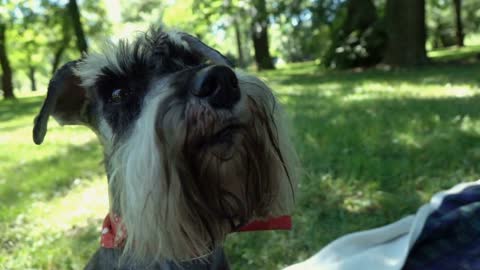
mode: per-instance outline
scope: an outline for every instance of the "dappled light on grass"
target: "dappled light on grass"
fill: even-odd
[[[14,101],[0,101],[0,256],[0,266],[10,269],[83,269],[86,260],[97,246],[101,221],[108,209],[107,200],[106,181],[101,162],[102,158],[100,148],[93,133],[86,128],[78,127],[60,127],[52,118],[49,124],[49,130],[42,146],[34,145],[32,138],[33,118],[40,108],[43,97],[27,96]]]
[[[49,199],[58,194],[64,193],[68,191],[76,179],[90,179],[103,175],[100,155],[99,154],[99,147],[96,142],[92,142],[82,145],[66,145],[56,144],[41,146],[28,146],[24,144],[17,144],[15,152],[5,151],[0,151],[1,155],[8,162],[3,162],[0,166],[0,178],[6,179],[5,184],[0,189],[0,209],[4,215],[0,216],[0,220],[7,219],[7,220],[20,213],[31,203],[39,199]],[[16,207],[9,207],[10,204]],[[2,145],[2,149],[7,147]],[[34,154],[38,151],[38,155]],[[36,148],[34,151],[32,147]]]
[[[361,73],[339,72],[296,73],[295,68],[262,73],[271,84],[286,108],[295,128],[293,132],[295,144],[302,162],[303,172],[297,210],[294,216],[294,230],[290,232],[272,232],[267,235],[234,235],[227,243],[227,252],[235,268],[242,269],[247,265],[252,269],[278,269],[282,266],[309,257],[327,243],[344,234],[386,224],[412,213],[435,193],[459,182],[476,180],[480,172],[480,87],[480,65],[459,65],[455,66],[439,66],[389,72],[378,70],[369,70]],[[310,71],[315,67],[306,67],[302,69]],[[266,260],[258,254],[268,254]]]
[[[433,51],[430,51],[428,54],[429,57],[434,59],[438,61],[438,60],[443,61],[450,61],[461,60],[470,57],[475,57],[480,49],[480,46],[476,45],[477,46],[468,46],[460,48],[454,46],[442,49],[438,49]]]
[[[446,65],[388,72],[379,70],[369,70],[362,72],[332,72],[323,70],[313,63],[288,65],[280,70],[259,73],[271,85],[292,121],[294,143],[302,162],[302,177],[293,220],[294,226],[292,231],[236,233],[230,236],[226,244],[226,251],[233,269],[277,269],[309,257],[330,241],[344,234],[385,224],[412,213],[434,193],[462,181],[476,180],[480,173],[480,64]],[[107,209],[106,181],[103,170],[101,149],[92,132],[85,128],[60,127],[52,121],[43,146],[34,146],[31,137],[31,127],[34,116],[41,104],[41,97],[24,97],[15,102],[0,102],[0,263],[10,269],[82,269],[88,258],[98,246],[99,227]]]
[[[37,200],[25,211],[20,214],[12,221],[6,224],[0,239],[5,249],[0,252],[0,264],[9,269],[28,269],[32,268],[51,269],[68,269],[72,268],[79,269],[83,268],[84,261],[98,245],[100,226],[103,216],[108,212],[108,201],[106,195],[106,183],[104,179],[98,179],[88,182],[77,179],[69,191],[62,196],[56,196],[50,200]],[[64,253],[80,257],[76,259],[61,260],[58,256]],[[85,237],[89,240],[86,244],[82,242]],[[72,263],[65,264],[68,260]]]

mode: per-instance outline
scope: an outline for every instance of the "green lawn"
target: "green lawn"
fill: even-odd
[[[468,59],[469,60],[474,60],[478,61],[480,58],[480,45],[474,45],[472,46],[468,46],[461,48],[452,47],[429,52],[429,57],[435,60],[439,60],[444,62],[447,61],[452,61]]]
[[[277,269],[308,257],[330,241],[346,233],[385,224],[413,212],[434,193],[460,182],[476,180],[480,174],[480,64],[439,65],[417,69],[388,72],[377,70],[358,72],[335,72],[322,70],[312,63],[303,63],[260,74],[275,90],[290,116],[294,130],[294,141],[302,162],[303,170],[293,230],[289,232],[262,232],[233,234],[227,241],[226,248],[233,269]],[[44,144],[40,146],[34,145],[31,138],[31,122],[41,103],[41,97],[24,97],[15,102],[0,101],[0,269],[81,269],[98,244],[99,227],[107,208],[106,182],[101,163],[101,150],[91,132],[85,128],[63,128],[52,124]]]

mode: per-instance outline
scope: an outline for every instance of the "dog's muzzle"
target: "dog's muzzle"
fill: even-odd
[[[233,70],[226,66],[215,65],[206,67],[198,71],[195,75],[193,81],[193,86],[191,89],[191,93],[195,96],[202,99],[206,99],[211,106],[216,109],[231,109],[240,99],[240,92],[238,84],[238,80]]]

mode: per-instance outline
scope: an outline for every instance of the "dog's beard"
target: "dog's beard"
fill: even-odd
[[[222,243],[228,233],[253,219],[262,219],[289,213],[293,204],[295,173],[294,168],[295,156],[281,122],[281,112],[270,90],[260,81],[253,77],[242,76],[240,80],[247,120],[224,132],[206,134],[206,130],[214,130],[217,119],[225,118],[213,110],[204,110],[206,114],[191,113],[180,104],[174,104],[164,91],[150,99],[127,140],[123,141],[109,159],[112,211],[121,215],[128,234],[123,253],[134,260],[171,259],[177,261],[194,258],[207,254]]]

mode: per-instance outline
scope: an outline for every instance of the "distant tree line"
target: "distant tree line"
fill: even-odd
[[[78,58],[88,50],[87,36],[94,37],[109,27],[103,20],[105,13],[103,9],[98,7],[98,1],[92,0],[83,0],[82,5],[84,11],[92,16],[96,20],[87,22],[83,20],[76,0],[70,0],[63,5],[57,1],[36,1],[38,6],[31,7],[27,1],[17,0],[0,0],[0,4],[5,8],[0,9],[0,52],[1,90],[5,99],[15,99],[14,88],[14,71],[23,71],[30,82],[31,91],[37,91],[37,73],[41,73],[45,78],[54,73],[61,63],[73,58]]]
[[[464,46],[465,31],[464,22],[468,22],[468,29],[473,32],[478,31],[478,22],[480,18],[480,2],[471,0],[387,0],[383,1],[365,0],[347,0],[339,8],[339,12],[331,32],[331,44],[325,55],[324,62],[329,67],[343,68],[362,67],[383,63],[390,66],[414,66],[428,63],[428,58],[426,52],[426,46],[429,36],[433,48],[441,48],[455,45],[460,47]],[[464,9],[466,13],[467,21],[462,17]]]
[[[422,65],[429,62],[426,47],[437,48],[452,46],[464,46],[465,36],[480,29],[480,1],[476,0],[238,0],[190,0],[176,1],[152,0],[119,0],[122,5],[121,14],[123,24],[156,23],[163,22],[194,34],[213,45],[222,47],[239,67],[254,65],[260,70],[274,69],[278,61],[292,62],[319,59],[322,64],[330,68],[344,68],[367,67],[382,64],[397,67]],[[1,91],[6,99],[15,97],[14,86],[19,84],[16,80],[20,75],[28,79],[32,91],[38,89],[38,78],[45,80],[63,63],[72,59],[76,59],[89,50],[89,43],[112,32],[112,25],[107,19],[104,1],[89,0],[64,2],[51,0],[36,1],[37,5],[23,0],[0,0],[0,5],[7,7],[0,10],[0,51]],[[218,41],[218,35],[225,35],[224,40]]]

